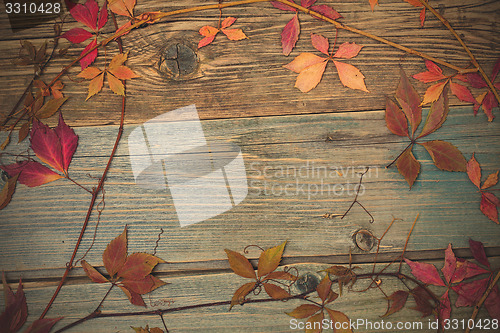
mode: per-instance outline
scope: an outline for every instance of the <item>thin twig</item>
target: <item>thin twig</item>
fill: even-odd
[[[419,213],[417,213],[417,215],[415,219],[407,236],[406,240],[401,257],[400,263],[398,271],[399,273],[401,272],[402,264],[404,257],[405,252],[411,235],[415,225],[418,219],[419,215]]]

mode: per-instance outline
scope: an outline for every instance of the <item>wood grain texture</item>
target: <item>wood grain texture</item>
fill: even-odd
[[[498,246],[499,228],[479,211],[479,195],[465,173],[445,172],[437,169],[421,146],[415,149],[416,156],[422,163],[422,172],[411,191],[395,168],[384,169],[406,145],[404,140],[389,133],[385,126],[384,112],[366,112],[211,120],[201,121],[207,140],[228,140],[241,147],[246,167],[249,191],[245,200],[233,209],[195,225],[180,228],[170,192],[141,188],[135,185],[128,154],[127,137],[136,126],[127,126],[105,186],[105,209],[102,214],[95,244],[87,259],[91,262],[101,262],[100,256],[106,244],[123,230],[125,223],[130,227],[129,249],[152,251],[161,227],[165,232],[158,246],[158,255],[169,262],[186,262],[226,258],[223,248],[240,249],[249,243],[267,247],[289,240],[288,252],[290,256],[344,254],[353,246],[352,234],[361,228],[369,229],[376,235],[381,235],[394,216],[404,220],[395,224],[388,235],[384,250],[395,251],[402,249],[409,229],[418,212],[420,217],[409,245],[410,250],[445,248],[449,241],[458,247],[467,247],[467,239],[464,234],[484,242],[486,246]],[[62,267],[69,256],[87,208],[89,195],[67,181],[62,180],[34,189],[19,185],[11,205],[1,211],[0,240],[0,267],[9,270]],[[499,164],[497,122],[486,123],[482,117],[474,117],[469,107],[452,109],[443,127],[428,138],[451,141],[469,158],[474,153],[486,173],[494,172]],[[115,126],[77,128],[80,142],[70,169],[71,176],[90,188],[95,181],[86,175],[99,176],[111,148],[109,143],[116,134]],[[326,213],[343,213],[354,198],[353,188],[367,165],[373,169],[364,178],[365,193],[360,196],[360,202],[372,212],[376,222],[370,225],[368,215],[357,205],[345,219],[326,219],[321,216]],[[81,247],[80,256],[90,246],[96,219],[95,213]],[[36,256],[25,256],[31,250]]]
[[[238,16],[235,26],[244,30],[250,38],[239,42],[231,42],[219,35],[213,44],[198,51],[199,69],[189,80],[172,80],[159,71],[159,63],[162,52],[172,44],[181,41],[194,46],[201,39],[197,31],[203,25],[217,23],[219,13],[215,10],[175,17],[133,32],[125,40],[125,49],[131,51],[129,64],[142,78],[129,81],[126,122],[135,125],[171,109],[194,103],[198,105],[202,119],[370,110],[383,108],[385,95],[392,95],[399,76],[398,65],[402,65],[408,73],[414,74],[424,69],[423,61],[369,39],[341,31],[337,42],[355,42],[364,46],[359,56],[347,62],[359,67],[365,77],[369,93],[351,90],[341,85],[333,66],[329,66],[320,86],[305,95],[292,86],[297,75],[282,67],[301,52],[311,52],[310,33],[322,33],[333,42],[335,32],[331,25],[301,14],[301,38],[296,48],[288,58],[281,55],[280,32],[292,14],[273,8],[270,4],[263,3],[237,8],[224,9],[224,16]],[[403,1],[385,1],[372,13],[366,0],[358,0],[332,4],[345,18],[342,22],[402,44],[447,60],[456,65],[466,67],[469,63],[467,55],[440,22],[428,14],[425,29],[419,28],[418,10]],[[445,2],[435,4],[457,30],[489,73],[498,55],[499,43],[499,3],[495,1],[461,0],[452,4]],[[46,25],[15,33],[9,31],[6,17],[2,16],[0,36],[3,51],[0,57],[0,109],[4,115],[15,103],[13,96],[18,96],[32,76],[32,69],[13,66],[11,62],[17,57],[20,38],[34,40],[35,44],[52,37],[53,31]],[[63,108],[70,124],[79,126],[117,124],[120,99],[111,95],[109,89],[85,103],[87,82],[75,83],[78,65],[63,80],[67,85],[65,94],[71,98]],[[149,1],[147,5],[138,3],[137,13],[146,10],[174,10],[213,2],[188,0],[176,2]],[[48,81],[72,58],[76,57],[85,45],[78,45],[70,49],[67,59],[56,58],[44,76]],[[96,65],[102,67],[105,61],[102,53]],[[80,25],[70,22],[64,26],[65,30]],[[463,104],[453,97],[450,103],[457,105]],[[109,33],[113,30],[109,24],[103,31]],[[417,83],[418,89],[423,92],[425,85]],[[114,48],[108,46],[108,54],[113,54]]]

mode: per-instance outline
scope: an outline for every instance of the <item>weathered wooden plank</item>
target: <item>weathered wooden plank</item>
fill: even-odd
[[[170,332],[290,332],[290,317],[285,314],[304,302],[294,301],[250,304],[234,307],[230,313],[227,306],[221,306],[170,313],[164,316]],[[151,292],[151,298],[144,296],[149,309],[164,309],[204,303],[229,301],[237,287],[249,281],[232,273],[175,277],[159,276],[171,284]],[[65,316],[55,328],[61,327],[84,316],[93,311],[109,287],[105,285],[89,283],[87,279],[78,283],[65,286],[47,317]],[[383,295],[375,289],[364,293],[350,292],[344,287],[343,295],[333,302],[332,306],[335,310],[344,312],[353,321],[360,319],[379,323],[386,309],[386,304]],[[158,316],[150,316],[108,318],[92,320],[73,328],[67,332],[132,332],[129,326],[138,326],[163,327]],[[37,318],[52,293],[54,287],[41,283],[25,283],[25,289],[30,315],[28,322]],[[118,289],[112,291],[103,305],[102,312],[136,312],[144,309],[129,304],[124,294]],[[409,308],[416,306],[410,296],[406,306],[402,311],[383,319],[396,325],[397,322],[419,322],[427,326],[430,318],[420,318],[420,313]],[[301,275],[307,273],[321,277],[323,273],[316,273],[330,265],[304,264],[295,266]],[[382,288],[388,294],[405,287],[392,278],[383,278]],[[452,308],[452,318],[469,319],[473,308],[466,307]],[[435,332],[424,325],[422,329],[409,329],[404,332]],[[361,270],[356,270],[358,274],[371,271],[372,265],[362,265]],[[354,290],[362,290],[366,282],[359,279]],[[432,291],[439,295],[444,292],[444,288],[430,287]],[[440,269],[444,260],[428,261]],[[484,308],[479,313],[478,319],[489,318]],[[360,326],[356,332],[376,332]],[[489,258],[493,265],[498,265],[499,257]],[[263,293],[258,296],[250,296],[251,299],[268,298]],[[457,296],[451,291],[451,301],[453,305]],[[304,290],[293,287],[291,292],[300,293]],[[396,332],[398,329],[384,329],[383,332]],[[410,274],[405,264],[403,273]]]
[[[287,251],[290,256],[345,254],[353,247],[352,234],[360,228],[368,229],[380,236],[394,216],[404,220],[395,224],[386,238],[384,251],[399,251],[404,244],[409,227],[419,212],[420,216],[409,245],[410,251],[443,248],[450,242],[457,247],[467,247],[466,235],[482,241],[487,246],[498,246],[499,228],[479,211],[479,195],[465,174],[439,171],[422,148],[416,148],[416,155],[422,162],[422,173],[411,191],[396,169],[384,167],[406,146],[404,140],[389,133],[385,126],[383,111],[202,121],[206,138],[232,141],[242,149],[247,171],[249,194],[243,202],[225,213],[188,227],[180,228],[170,193],[135,186],[128,155],[127,136],[135,126],[128,126],[106,183],[106,207],[102,215],[94,247],[87,259],[96,264],[101,262],[100,256],[106,244],[120,233],[126,223],[130,227],[129,251],[152,251],[161,227],[165,232],[158,246],[158,256],[171,262],[225,259],[224,248],[240,248],[249,244],[258,244],[265,247],[274,245],[287,239],[291,242]],[[0,212],[0,267],[6,271],[63,267],[70,255],[88,206],[89,195],[69,182],[61,180],[35,189],[19,185],[12,204]],[[473,117],[470,108],[453,108],[443,127],[428,138],[448,140],[454,144],[469,158],[474,151],[484,170],[484,174],[495,171],[498,166],[498,123],[486,123],[482,116]],[[105,164],[116,132],[116,126],[77,128],[80,143],[70,169],[71,176],[90,188],[95,182],[87,174],[97,177]],[[368,216],[357,205],[345,219],[323,219],[323,213],[343,213],[353,199],[352,186],[360,180],[356,172],[364,170],[364,166],[372,166],[372,171],[364,180],[365,192],[359,199],[372,213],[376,222],[370,225]],[[335,193],[325,187],[322,192],[315,190],[323,184],[351,186],[351,191]],[[91,243],[96,215],[94,215],[81,247],[83,253]],[[290,193],[285,195],[284,188],[289,184]]]
[[[333,40],[335,34],[332,26],[301,14],[302,37],[291,57],[281,55],[280,32],[292,14],[274,8],[265,3],[226,9],[223,14],[238,16],[237,26],[244,29],[251,38],[238,42],[229,42],[220,35],[213,44],[198,51],[199,68],[188,80],[171,80],[159,71],[160,54],[170,45],[182,42],[187,45],[196,45],[200,38],[197,30],[203,25],[217,22],[219,12],[215,10],[195,13],[189,16],[178,17],[132,32],[125,40],[125,48],[130,51],[130,66],[142,77],[128,83],[127,123],[140,123],[167,110],[194,103],[198,105],[202,119],[351,111],[383,109],[385,95],[391,95],[398,77],[398,65],[402,64],[408,72],[413,74],[423,70],[423,61],[414,57],[404,57],[401,52],[367,39],[340,31],[338,42],[352,41],[365,46],[359,56],[348,62],[359,67],[366,77],[367,86],[371,93],[355,91],[342,86],[332,65],[328,68],[321,84],[309,93],[303,94],[293,87],[296,75],[281,67],[301,52],[312,52],[309,37],[311,32],[321,33]],[[344,22],[403,44],[445,59],[459,66],[467,66],[469,61],[466,54],[440,23],[429,14],[424,30],[418,27],[418,10],[401,1],[383,3],[372,13],[366,0],[358,0],[332,4],[345,17]],[[500,11],[496,1],[464,0],[452,3],[435,3],[466,41],[486,70],[490,71],[498,55],[499,36],[498,25]],[[2,23],[1,35],[3,52],[0,56],[0,108],[2,114],[8,113],[15,101],[31,78],[32,70],[13,66],[11,62],[18,54],[18,38],[43,40],[52,36],[51,27],[42,26],[13,34]],[[87,82],[73,83],[79,68],[73,68],[69,77],[64,77],[66,95],[71,97],[64,107],[69,123],[81,126],[90,125],[117,124],[120,99],[107,91],[85,103]],[[165,4],[158,1],[138,5],[137,13],[143,10],[173,10],[213,2],[189,0]],[[70,60],[55,58],[45,77],[49,80]],[[83,46],[70,49],[69,57],[77,57]],[[419,90],[424,92],[424,84],[416,83]],[[456,105],[463,104],[453,97],[451,103]],[[68,23],[65,28],[80,26],[75,23]],[[96,65],[104,67],[103,57]],[[107,27],[105,32],[109,33],[111,28]]]

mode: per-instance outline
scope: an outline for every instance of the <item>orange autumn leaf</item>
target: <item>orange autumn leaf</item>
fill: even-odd
[[[88,95],[86,99],[87,100],[101,91],[104,83],[104,72],[102,72],[102,73],[94,78],[90,81],[88,91]]]
[[[233,296],[231,300],[230,311],[233,306],[237,304],[241,304],[244,302],[245,298],[254,288],[256,284],[256,282],[251,282],[243,285],[239,288],[236,291]]]
[[[7,182],[5,184],[1,192],[0,193],[0,210],[4,208],[8,205],[11,200],[16,187],[16,183],[19,176],[19,174],[18,174],[13,177],[9,178]]]
[[[136,4],[136,0],[107,0],[108,2],[109,9],[114,13],[119,15],[133,17],[133,10]]]
[[[259,260],[258,267],[258,277],[261,277],[274,271],[278,266],[282,258],[282,256],[287,240],[281,244],[277,246],[268,249],[261,253]]]
[[[489,175],[481,187],[481,189],[486,189],[497,184],[498,183],[498,179],[499,171],[495,172],[497,173],[493,173]]]
[[[477,188],[481,188],[481,168],[475,157],[473,152],[472,158],[467,162],[466,169],[469,178],[472,182]]]
[[[288,64],[283,66],[283,67],[293,71],[297,73],[299,73],[305,69],[313,65],[323,62],[327,60],[326,58],[320,57],[311,53],[302,53],[296,57],[293,61]]]
[[[444,88],[448,82],[448,80],[444,80],[446,81],[440,82],[431,86],[426,90],[423,101],[422,101],[421,105],[424,105],[436,101],[442,93]]]
[[[162,259],[147,253],[133,253],[127,257],[125,261],[118,271],[116,275],[124,279],[135,280],[140,280],[149,275],[154,267],[159,263],[165,263]]]
[[[423,128],[421,134],[417,138],[423,137],[432,133],[442,126],[447,117],[449,111],[448,92],[446,88],[440,95],[438,99],[432,104]]]
[[[313,315],[322,309],[319,306],[311,304],[302,304],[296,308],[292,311],[286,314],[297,319],[302,319],[307,318]]]
[[[108,72],[107,78],[110,89],[116,94],[118,95],[125,96],[125,90],[123,83],[113,75],[110,75]]]
[[[126,260],[127,254],[127,228],[125,227],[122,233],[108,244],[102,256],[104,265],[111,278],[112,278],[124,264]]]
[[[350,319],[343,313],[342,312],[333,310],[327,307],[325,307],[325,309],[330,317],[333,323],[334,323],[334,327],[339,327],[341,328],[335,330],[336,333],[351,333],[353,332],[351,328],[350,321]]]
[[[99,272],[92,266],[87,262],[83,260],[82,259],[81,264],[86,274],[93,282],[100,283],[105,283],[110,281],[107,279]]]
[[[323,302],[326,300],[330,293],[331,289],[332,282],[330,279],[328,274],[327,274],[318,285],[316,288],[316,293],[317,291],[318,295]]]
[[[283,299],[291,297],[291,295],[286,291],[282,288],[274,284],[268,283],[262,283],[266,292],[271,298],[276,299]]]
[[[202,47],[206,46],[213,42],[217,34],[221,31],[225,34],[228,39],[231,40],[236,41],[248,38],[245,34],[241,29],[226,29],[230,26],[237,20],[233,17],[226,17],[221,24],[220,29],[208,25],[201,28],[200,27],[199,34],[205,37],[198,43],[198,49]]]
[[[248,259],[239,253],[228,249],[225,249],[228,258],[229,264],[231,268],[236,274],[246,278],[256,278],[256,275],[254,269]]]
[[[364,76],[355,66],[338,61],[333,61],[337,69],[339,76],[340,80],[343,85],[352,89],[363,90],[361,91],[369,92],[366,87],[364,81]]]
[[[294,86],[303,92],[308,92],[317,86],[321,80],[327,65],[327,60],[308,67],[299,73]]]
[[[222,32],[231,40],[236,41],[248,38],[245,34],[241,29],[221,29]]]

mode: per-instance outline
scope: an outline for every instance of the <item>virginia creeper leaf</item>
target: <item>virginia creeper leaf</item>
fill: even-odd
[[[60,140],[62,156],[62,162],[64,171],[67,173],[70,163],[78,145],[78,137],[72,129],[65,123],[61,112],[60,111],[58,125],[54,129],[55,132]]]
[[[224,19],[221,24],[221,28],[226,28],[232,25],[236,20],[236,18],[234,17],[228,17]]]
[[[254,269],[248,260],[244,256],[237,252],[226,249],[225,250],[228,258],[229,264],[234,273],[243,277],[250,278],[256,278]]]
[[[391,99],[387,98],[386,101],[386,107],[385,116],[386,124],[389,130],[394,134],[401,136],[409,136],[407,119],[402,111]]]
[[[348,64],[338,61],[333,61],[337,69],[341,83],[345,86],[354,89],[363,90],[361,91],[369,92],[366,87],[364,81],[364,76],[357,68],[352,65]]]
[[[473,96],[469,89],[463,85],[452,82],[451,82],[450,86],[451,88],[451,92],[458,98],[462,101],[474,104],[478,104],[476,100]]]
[[[301,6],[307,8],[308,8],[316,2],[316,0],[301,0]]]
[[[90,80],[94,78],[98,75],[102,73],[102,70],[98,69],[100,68],[92,67],[87,67],[76,76]]]
[[[299,73],[305,69],[311,66],[322,62],[326,62],[327,59],[316,55],[311,53],[301,53],[291,62],[289,64],[282,66],[297,73]]]
[[[390,305],[387,310],[385,314],[381,317],[386,317],[401,310],[404,306],[406,303],[409,294],[407,291],[399,290],[387,297],[387,299]]]
[[[470,85],[474,88],[479,89],[487,87],[487,85],[485,81],[483,80],[482,76],[478,73],[468,73],[467,75],[467,79]]]
[[[61,149],[61,144],[56,132],[40,122],[36,119],[34,119],[30,137],[31,147],[32,149],[40,160],[57,170],[63,172],[64,170],[64,166]]]
[[[300,72],[297,78],[294,86],[304,93],[309,91],[316,87],[320,82],[327,65],[326,59],[325,61],[315,64],[306,68]]]
[[[328,314],[333,322],[334,322],[334,327],[340,327],[339,329],[335,329],[335,333],[350,333],[354,332],[352,331],[349,318],[343,313],[342,312],[333,310],[325,306],[325,310],[327,310]],[[340,324],[335,324],[338,323]]]
[[[423,317],[429,316],[433,313],[434,309],[433,305],[431,303],[432,297],[421,287],[419,286],[411,290],[411,294],[415,301],[416,305],[415,310],[421,312]]]
[[[269,283],[262,283],[266,292],[271,298],[276,299],[282,299],[291,297],[291,295],[286,291],[282,288],[276,285]]]
[[[302,319],[310,317],[321,309],[319,306],[312,304],[302,304],[296,308],[292,311],[286,314],[297,319]]]
[[[117,276],[122,278],[126,280],[141,280],[149,274],[150,274],[153,268],[159,263],[165,263],[162,259],[147,253],[133,253],[127,257],[124,264],[120,268],[117,273]]]
[[[86,99],[87,100],[93,96],[101,91],[103,86],[104,80],[104,72],[102,72],[102,73],[91,80],[89,84],[89,90],[88,95]]]
[[[167,283],[157,278],[152,275],[146,275],[143,279],[137,280],[125,280],[120,283],[124,286],[129,290],[141,295],[151,292],[161,286],[165,285]]]
[[[405,179],[411,189],[420,171],[420,164],[413,155],[411,147],[409,147],[400,155],[396,162],[396,165],[399,172]]]
[[[329,54],[328,50],[329,48],[329,44],[328,39],[318,34],[311,34],[311,40],[313,47],[324,54],[328,56]]]
[[[107,246],[105,250],[102,255],[103,259],[104,266],[111,278],[120,270],[125,263],[127,256],[127,231],[126,226],[121,235],[112,240]]]
[[[419,138],[423,137],[432,133],[442,126],[449,112],[449,108],[448,93],[446,88],[440,96],[439,96],[438,100],[433,103],[432,104],[421,133],[418,137]]]
[[[469,246],[472,254],[475,260],[481,264],[487,267],[490,267],[490,265],[485,252],[484,247],[482,242],[476,241],[469,239]]]
[[[455,303],[456,307],[470,306],[474,306],[481,297],[488,286],[489,278],[483,278],[485,279],[476,280],[471,282],[465,283],[461,283],[451,288],[459,295]]]
[[[237,289],[232,298],[230,307],[230,311],[232,307],[237,304],[241,304],[244,302],[245,298],[254,288],[256,284],[256,282],[251,282],[243,285],[239,288]]]
[[[65,98],[53,99],[50,100],[46,103],[43,106],[40,110],[38,110],[36,114],[38,119],[42,119],[51,117],[51,116],[57,112],[62,105],[68,98],[66,96]]]
[[[87,262],[83,260],[82,259],[81,264],[84,270],[87,275],[93,282],[98,283],[105,283],[110,281],[107,279],[99,272],[92,266]]]
[[[444,265],[441,270],[445,279],[445,283],[450,283],[451,279],[454,274],[457,267],[457,261],[453,251],[450,243],[445,251],[445,260]]]
[[[481,168],[479,164],[475,158],[474,153],[471,158],[467,163],[466,167],[468,176],[469,178],[476,187],[479,188],[481,187]]]
[[[26,185],[30,187],[34,187],[42,185],[59,179],[63,177],[41,164],[35,161],[28,161],[23,167],[22,171],[19,176],[18,181],[22,184]]]
[[[311,327],[311,329],[306,328],[305,333],[319,333],[322,331],[321,324],[324,318],[324,312],[320,312],[312,316],[307,320],[306,327]]]
[[[426,284],[430,284],[438,286],[446,286],[441,279],[437,270],[435,266],[431,264],[414,261],[404,258],[405,262],[410,266],[412,274],[420,281]]]
[[[311,10],[323,15],[324,16],[332,20],[336,20],[342,18],[342,15],[340,14],[335,10],[331,7],[326,5],[316,5],[318,6],[314,6],[310,7]],[[322,20],[321,18],[314,16],[316,18]]]
[[[223,29],[221,30],[228,38],[228,39],[236,41],[248,38],[245,34],[241,29]]]
[[[498,183],[498,179],[499,171],[495,172],[497,173],[493,173],[489,175],[481,187],[481,189],[486,189],[497,184]]]
[[[133,17],[133,10],[136,4],[136,0],[107,0],[109,4],[109,9],[116,14],[120,15],[125,16]]]
[[[10,202],[14,193],[19,174],[16,175],[8,179],[0,193],[0,210],[6,207]]]
[[[341,44],[336,52],[333,57],[338,58],[349,59],[354,57],[358,55],[363,46],[359,45],[355,43],[350,43],[346,42],[342,44]]]
[[[124,53],[119,53],[114,56],[110,62],[108,67],[110,71],[115,69],[123,65],[127,59],[128,57],[129,52],[128,51]]]
[[[15,332],[19,330],[23,325],[26,321],[28,313],[26,298],[23,289],[22,282],[20,279],[19,281],[16,293],[14,293],[6,281],[4,273],[2,273],[2,277],[3,287],[5,299],[5,307],[4,311],[0,315],[0,327],[8,332]]]
[[[332,282],[327,274],[318,285],[316,288],[318,295],[323,302],[327,299],[331,290],[331,288]]]
[[[38,319],[33,322],[23,333],[49,333],[52,328],[57,322],[63,318],[64,317],[60,317],[56,318],[48,318]]]
[[[104,27],[108,20],[107,1],[108,0],[104,1],[103,6],[100,11],[98,19],[97,28],[99,30]]]
[[[426,13],[426,9],[427,8],[423,7],[420,12],[419,16],[420,20],[420,24],[422,28],[424,25]]]
[[[274,271],[278,266],[281,260],[284,249],[287,242],[286,241],[281,244],[277,246],[268,249],[262,252],[259,258],[258,267],[258,277],[261,277],[269,273]]]
[[[131,69],[126,66],[121,65],[115,68],[110,68],[108,71],[116,77],[121,80],[125,80],[134,78],[138,78],[139,76],[134,73]]]
[[[98,52],[97,48],[96,48],[85,56],[80,60],[81,69],[83,70],[84,69],[94,62],[97,57],[98,53]],[[97,45],[97,39],[95,39],[89,43],[82,52],[83,55],[85,53],[92,48]]]
[[[146,307],[146,305],[140,294],[128,289],[125,287],[121,285],[118,285],[120,288],[126,295],[131,303],[132,304],[134,305]]]
[[[107,78],[110,89],[116,94],[118,95],[125,96],[125,90],[123,83],[113,75],[108,73]]]
[[[439,307],[440,317],[442,323],[450,318],[451,310],[451,305],[449,297],[449,290],[445,290],[447,291],[441,296],[440,301]]]
[[[454,146],[446,141],[436,140],[420,143],[428,152],[432,158],[435,165],[440,169],[448,171],[456,171],[465,172],[467,162],[461,152]]]
[[[287,11],[296,11],[298,10],[294,8],[280,2],[276,1],[272,1],[271,3],[275,8]],[[294,3],[296,2],[293,0],[289,0]]]
[[[295,45],[298,40],[300,32],[300,26],[298,18],[298,14],[295,14],[291,20],[286,24],[281,34],[281,39],[283,54],[287,56],[290,54]]]
[[[403,69],[400,70],[401,78],[398,86],[396,92],[396,98],[401,106],[404,113],[409,121],[410,126],[412,131],[412,137],[415,132],[417,128],[421,121],[422,115],[422,110],[420,106],[420,97],[418,93],[409,81]]]
[[[369,0],[370,6],[371,6],[371,10],[374,11],[375,6],[378,5],[378,0]]]
[[[82,28],[73,28],[66,32],[61,35],[60,37],[64,38],[71,42],[75,44],[84,42],[85,41],[93,36],[92,33],[91,33],[86,30]]]
[[[266,275],[264,279],[262,280],[268,280],[272,279],[279,280],[284,280],[295,281],[297,278],[298,277],[287,272],[281,271],[275,271]]]
[[[433,85],[428,88],[425,93],[424,98],[421,104],[422,105],[423,105],[434,102],[435,101],[440,97],[443,92],[443,90],[446,85],[448,81],[444,81]]]
[[[67,7],[69,10],[72,17],[79,22],[85,25],[90,29],[95,30],[97,26],[97,15],[99,10],[97,4],[94,0],[87,0],[84,5],[80,4],[76,4],[69,0],[65,0]]]
[[[484,303],[484,305],[486,308],[490,316],[494,319],[500,320],[500,294],[499,290],[498,285],[495,285],[488,296]]]
[[[498,224],[499,224],[498,213],[498,212],[497,208],[498,204],[495,204],[495,198],[498,203],[498,200],[493,194],[489,193],[482,193],[480,208],[484,215],[488,217],[489,219]],[[494,198],[493,200],[491,199]]]

